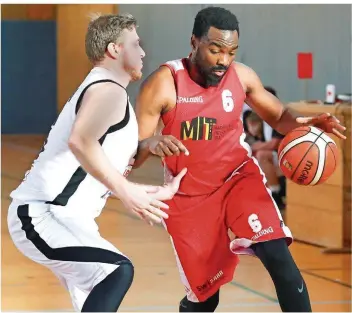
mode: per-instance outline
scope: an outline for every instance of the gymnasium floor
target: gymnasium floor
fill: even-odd
[[[98,221],[102,235],[130,257],[135,265],[135,280],[119,311],[145,311],[154,312],[163,311],[174,312],[178,311],[178,302],[185,295],[178,274],[172,249],[166,232],[159,226],[150,226],[132,216],[121,204],[118,200],[110,199]],[[17,251],[9,237],[6,220],[10,192],[18,185],[26,171],[37,154],[43,142],[43,136],[8,136],[2,135],[2,256],[2,311],[73,311],[68,294],[49,270],[30,261]],[[322,254],[319,248],[295,242],[290,248],[309,288],[313,311],[342,311],[351,312],[351,254],[331,255]],[[227,312],[240,311],[280,311],[276,298],[276,293],[270,278],[258,259],[243,256],[233,281],[222,289],[220,296],[220,305],[217,311]],[[160,183],[162,170],[157,160],[153,159],[142,168],[132,173],[133,180],[141,182]]]

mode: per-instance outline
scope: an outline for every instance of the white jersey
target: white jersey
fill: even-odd
[[[104,185],[84,171],[68,146],[68,141],[75,118],[84,94],[91,85],[109,81],[116,84],[116,88],[123,88],[116,83],[108,70],[102,68],[94,67],[74,94],[67,102],[55,123],[52,127],[47,139],[38,157],[34,162],[31,169],[27,172],[25,178],[18,188],[11,193],[10,197],[26,202],[44,202],[49,204],[53,210],[70,212],[69,215],[76,215],[81,213],[87,216],[98,216],[106,203],[106,199],[110,193]],[[115,125],[111,126],[99,141],[106,155],[116,169],[123,175],[131,160],[135,154],[138,146],[138,128],[135,114],[131,105],[127,99],[125,116],[122,121]]]

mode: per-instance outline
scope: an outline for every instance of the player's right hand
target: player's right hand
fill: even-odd
[[[148,193],[142,185],[135,184],[131,182],[127,182],[127,184],[119,192],[118,196],[123,203],[125,207],[129,209],[136,215],[141,218],[145,220],[150,224],[157,223],[161,223],[162,219],[167,219],[168,215],[161,209],[167,209],[170,207],[168,205],[155,198],[152,193]]]
[[[328,133],[329,133],[333,134],[342,139],[346,139],[347,137],[340,132],[342,132],[346,130],[345,126],[341,125],[340,121],[334,116],[333,116],[329,113],[322,113],[312,117],[297,117],[296,121],[304,126],[308,126],[311,125],[319,128]]]
[[[158,135],[151,137],[149,140],[149,151],[153,154],[162,157],[176,155],[180,155],[180,153],[184,153],[185,155],[189,155],[189,152],[185,146],[177,139],[174,136],[170,135]]]

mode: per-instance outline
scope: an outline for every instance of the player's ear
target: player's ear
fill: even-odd
[[[117,44],[113,43],[109,43],[107,47],[106,51],[109,56],[110,57],[114,59],[118,59],[117,58],[120,52],[120,48]]]
[[[197,49],[197,38],[193,35],[192,35],[190,43],[191,45],[192,51],[196,51]]]

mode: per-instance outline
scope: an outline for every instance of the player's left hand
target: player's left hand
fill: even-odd
[[[185,168],[180,171],[180,172],[177,176],[173,177],[174,176],[168,176],[166,179],[165,185],[163,186],[150,186],[150,188],[145,189],[147,193],[150,193],[154,199],[156,199],[160,201],[168,200],[172,199],[178,190],[182,179],[185,175],[187,173],[187,169]]]
[[[151,194],[154,199],[159,199],[157,200],[163,201],[172,199],[174,195],[175,195],[179,188],[180,182],[187,172],[187,168],[185,168],[181,170],[181,171],[178,175],[174,177],[170,175],[166,178],[166,182],[164,186],[157,186],[143,185],[144,190],[148,193]],[[140,212],[139,217],[143,219],[149,224],[153,226],[154,222],[149,219],[147,219],[145,215],[141,213]]]
[[[319,128],[327,133],[331,133],[342,139],[346,139],[346,135],[345,137],[341,132],[345,131],[346,129],[335,116],[333,116],[329,113],[323,113],[317,115],[313,117],[297,117],[296,120],[297,123],[302,124],[302,126],[314,126],[318,128]]]
[[[176,155],[180,155],[180,153],[184,153],[185,155],[189,155],[189,151],[187,149],[180,140],[171,135],[157,135],[152,137],[151,136],[148,140],[149,144],[149,151],[153,154],[162,157]]]

